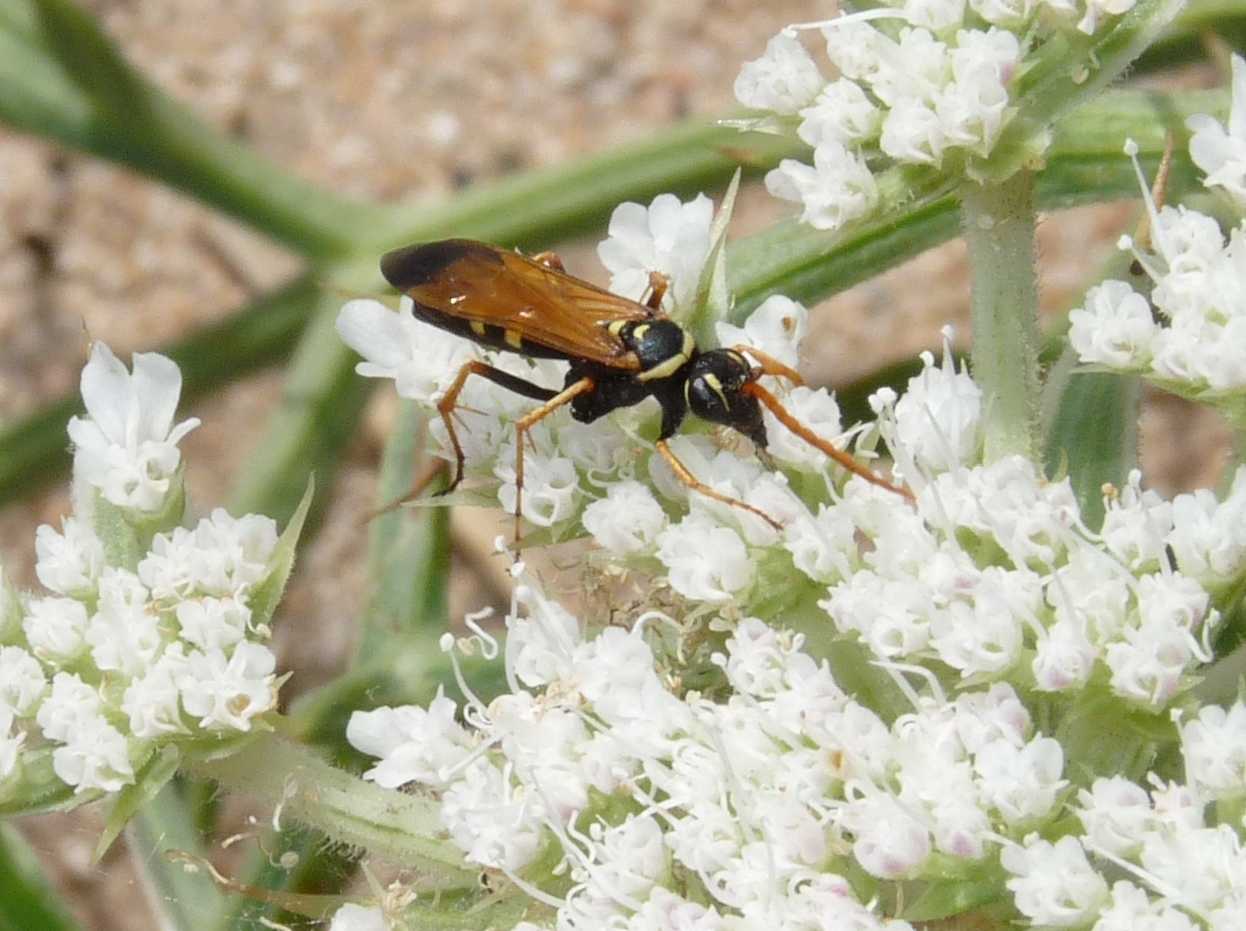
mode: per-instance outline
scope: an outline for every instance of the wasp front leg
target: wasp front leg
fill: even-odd
[[[649,271],[649,292],[644,303],[648,308],[655,311],[659,310],[662,302],[669,288],[669,277],[661,272]]]

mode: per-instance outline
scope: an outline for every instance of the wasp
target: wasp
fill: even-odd
[[[798,385],[804,383],[796,371],[751,346],[699,350],[690,332],[659,310],[668,282],[663,275],[651,273],[649,292],[643,303],[618,296],[567,273],[556,253],[545,252],[531,257],[465,238],[406,246],[383,255],[380,265],[383,276],[395,288],[412,299],[416,318],[490,348],[570,363],[561,391],[545,387],[479,361],[465,363],[437,405],[456,457],[455,472],[445,492],[453,490],[463,479],[465,458],[452,417],[467,380],[475,374],[540,404],[516,422],[516,535],[518,539],[522,499],[526,434],[538,422],[568,404],[574,419],[586,423],[650,397],[659,403],[662,417],[656,449],[686,487],[706,496],[752,513],[779,530],[782,526],[767,513],[701,483],[673,453],[667,441],[677,432],[689,411],[706,421],[730,427],[748,437],[763,454],[767,446],[763,405],[788,429],[851,472],[909,499],[911,492],[880,477],[797,420],[759,380],[762,375],[778,376]]]

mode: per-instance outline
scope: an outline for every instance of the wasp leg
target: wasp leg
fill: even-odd
[[[773,357],[753,347],[744,345],[739,345],[731,348],[735,352],[749,356],[759,364],[760,373],[785,378],[797,386],[801,386],[805,384],[799,373]]]
[[[521,534],[522,500],[524,473],[524,442],[531,427],[561,407],[569,403],[577,396],[593,391],[596,387],[596,381],[590,377],[586,376],[574,382],[562,391],[554,395],[539,407],[529,412],[516,422],[516,470],[515,542],[517,547]]]
[[[754,381],[743,386],[741,390],[745,393],[756,398],[767,407],[787,429],[827,455],[846,470],[911,501],[915,500],[913,493],[908,489],[888,481],[861,464],[853,457],[820,437],[794,417],[771,393]]]
[[[649,293],[644,302],[645,306],[654,311],[659,310],[663,299],[669,287],[669,276],[656,271],[649,271]]]
[[[360,524],[365,524],[400,507],[405,504],[421,496],[430,484],[446,472],[447,464],[445,460],[438,458],[427,464],[416,478],[411,487],[403,496],[387,504],[380,506],[365,514]]]
[[[541,265],[559,272],[566,272],[565,267],[559,255],[553,251],[542,251],[531,256],[531,260]]]
[[[719,492],[696,479],[682,462],[678,459],[670,448],[666,440],[657,440],[656,447],[680,481],[690,488],[706,496],[750,512],[760,517],[777,531],[782,531],[782,525],[764,512],[744,502]]]
[[[469,361],[461,367],[454,380],[437,404],[437,409],[446,428],[456,459],[455,474],[449,485],[441,494],[449,493],[462,481],[465,459],[452,416],[457,407],[457,401],[469,377],[474,374],[485,378],[506,389],[538,401],[548,401],[559,393],[545,388],[479,361]]]

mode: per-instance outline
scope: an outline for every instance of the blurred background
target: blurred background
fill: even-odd
[[[828,17],[833,9],[817,2],[729,0],[492,0],[488,2],[308,0],[101,0],[85,3],[132,63],[206,122],[320,188],[353,198],[410,205],[411,214],[479,184],[641,140],[683,119],[729,114],[735,73],[784,24]],[[169,346],[296,278],[303,259],[187,196],[119,167],[0,126],[0,425],[14,425],[74,391],[90,338],[106,340],[119,355]],[[286,700],[329,680],[351,655],[365,578],[366,513],[376,505],[376,469],[398,407],[387,382],[337,425],[349,435],[335,470],[319,475],[320,520],[299,564],[276,635],[283,668],[292,670]],[[939,327],[952,322],[966,338],[967,280],[960,246],[953,242],[817,307],[802,365],[812,383],[846,386],[883,366],[940,346]],[[204,393],[181,412],[204,422],[183,444],[192,506],[204,510],[231,500],[289,386],[283,366],[270,363]],[[21,828],[84,927],[107,930],[159,928],[155,914],[144,908],[122,843],[98,867],[90,862],[101,813],[88,810],[27,820]],[[1051,312],[1066,311],[1135,220],[1136,202],[1067,211],[1046,218],[1040,230],[1044,304]],[[1227,436],[1208,413],[1167,397],[1149,396],[1142,424],[1143,459],[1153,485],[1168,493],[1213,482]],[[495,513],[461,510],[452,515],[449,617],[508,599],[503,562],[491,555],[491,539],[510,525]],[[0,562],[18,587],[33,587],[34,527],[57,522],[70,506],[64,482],[45,484],[43,466],[18,483],[0,510]],[[732,232],[737,236],[761,229],[788,213],[753,180],[742,193]],[[604,282],[594,249],[605,228],[593,236],[539,245],[559,248],[571,273]],[[556,593],[575,587],[568,560],[555,551],[535,555]],[[1158,76],[1167,84],[1214,85],[1213,68],[1190,66]],[[209,341],[199,348],[209,362],[235,348]],[[245,827],[247,811],[226,814]]]

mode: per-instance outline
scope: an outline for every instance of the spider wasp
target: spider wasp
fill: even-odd
[[[802,385],[800,374],[765,353],[748,346],[700,350],[689,332],[658,309],[667,287],[666,277],[652,272],[648,297],[643,304],[618,296],[566,273],[559,257],[548,252],[529,257],[477,241],[452,239],[403,247],[383,255],[379,266],[386,281],[413,300],[416,318],[490,348],[570,363],[562,390],[546,388],[477,360],[465,363],[437,405],[457,460],[447,493],[462,481],[465,459],[452,417],[465,383],[473,374],[540,403],[516,422],[516,539],[520,531],[526,434],[536,423],[567,404],[574,419],[587,423],[653,396],[663,412],[656,448],[683,484],[701,494],[755,514],[777,529],[782,525],[761,510],[700,482],[670,449],[668,439],[676,433],[689,410],[702,419],[733,428],[748,437],[763,453],[768,444],[761,408],[764,404],[785,427],[851,472],[909,499],[913,494],[879,476],[799,422],[758,380],[765,373]]]

